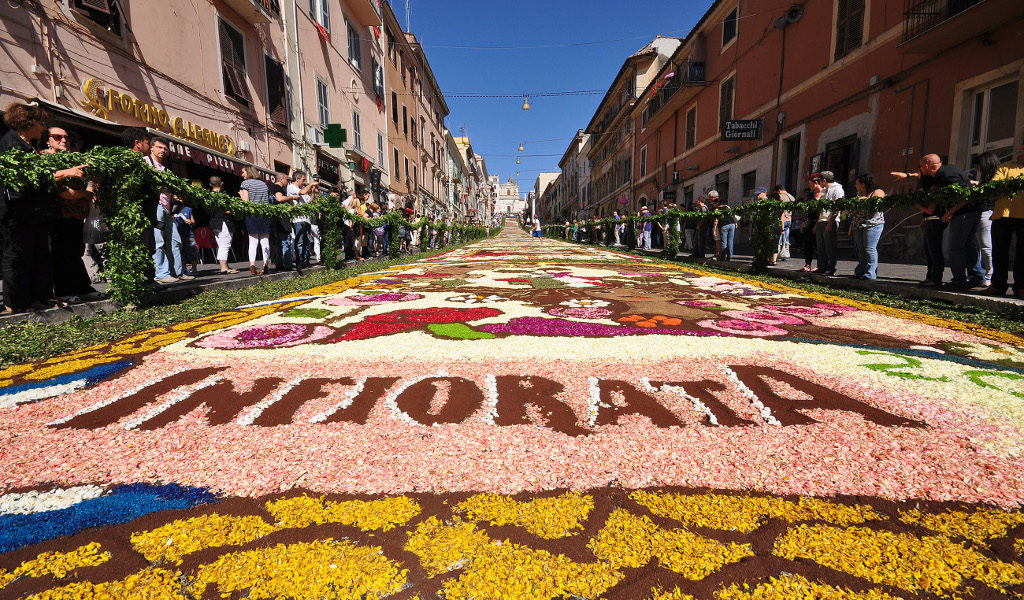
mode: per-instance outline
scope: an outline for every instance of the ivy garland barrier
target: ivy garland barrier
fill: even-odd
[[[636,227],[643,223],[665,223],[668,233],[665,250],[668,258],[673,259],[679,254],[680,235],[676,225],[680,223],[691,223],[709,219],[728,220],[740,215],[750,219],[753,228],[750,242],[753,252],[753,271],[764,273],[772,255],[777,251],[779,225],[783,211],[817,210],[871,212],[930,205],[944,210],[964,202],[968,206],[992,205],[998,198],[1024,193],[1024,177],[989,182],[978,187],[967,187],[955,184],[932,191],[919,191],[882,197],[854,197],[837,200],[813,199],[790,202],[774,199],[766,199],[738,206],[706,212],[672,210],[648,217],[623,216],[620,221],[611,218],[583,221],[588,229],[588,236],[583,242],[597,243],[600,238],[592,233],[598,228],[603,229],[603,243],[609,247],[614,239],[613,229],[616,224],[623,225],[620,242],[631,250],[636,249]],[[565,238],[565,225],[550,225],[542,227],[546,234]]]
[[[230,211],[233,217],[258,216],[270,219],[289,219],[303,215],[318,219],[323,247],[337,249],[342,246],[345,221],[370,229],[389,224],[389,256],[394,258],[400,255],[399,228],[420,229],[423,235],[429,235],[428,230],[452,233],[450,243],[463,242],[486,237],[492,234],[487,227],[433,223],[424,216],[412,223],[395,211],[377,219],[346,213],[338,197],[323,195],[305,205],[257,204],[245,201],[239,197],[198,187],[168,171],[156,171],[145,162],[142,155],[121,147],[97,147],[82,153],[38,154],[15,150],[0,154],[0,184],[17,191],[52,184],[54,171],[86,164],[85,177],[99,181],[97,201],[109,230],[105,249],[106,267],[105,274],[110,284],[110,296],[121,305],[136,305],[142,300],[148,285],[146,271],[153,261],[145,242],[150,220],[144,209],[144,198],[155,198],[162,189],[188,201],[191,207],[211,211],[220,209]],[[324,265],[336,270],[342,264],[337,252],[324,252]]]

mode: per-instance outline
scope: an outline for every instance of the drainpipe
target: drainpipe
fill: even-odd
[[[293,151],[295,167],[303,166],[305,171],[309,171],[303,155],[307,145],[307,132],[304,115],[304,103],[302,79],[301,57],[299,46],[299,40],[297,8],[295,3],[286,3],[294,11],[295,19],[293,28],[294,34],[294,53],[296,68],[296,87],[298,90],[298,99],[299,111],[298,120],[301,133],[299,139],[301,146],[301,150],[293,147]],[[289,46],[287,39],[287,23],[283,22],[285,33],[285,48]],[[289,72],[291,62],[289,59]],[[288,11],[282,11],[284,15]]]

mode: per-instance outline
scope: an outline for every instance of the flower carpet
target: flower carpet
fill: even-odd
[[[829,598],[856,600],[1024,597],[1024,340],[1000,331],[562,242],[533,239],[508,228],[496,237],[422,261],[370,274],[0,372],[0,599],[350,598],[735,600]]]

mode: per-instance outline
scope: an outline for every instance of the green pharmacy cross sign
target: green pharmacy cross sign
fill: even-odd
[[[324,138],[331,148],[341,148],[347,141],[347,131],[339,124],[328,124],[324,131]]]

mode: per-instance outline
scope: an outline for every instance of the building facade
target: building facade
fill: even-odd
[[[658,36],[626,60],[611,84],[606,94],[585,130],[593,138],[588,156],[593,170],[591,175],[596,215],[604,217],[611,214],[613,210],[637,210],[640,204],[633,192],[634,138],[633,108],[636,104],[638,91],[645,89],[681,44],[680,39]]]
[[[526,202],[521,198],[519,185],[511,176],[507,181],[498,185],[498,198],[495,210],[495,215],[516,215],[522,213],[526,208]]]
[[[368,0],[298,4],[273,0],[217,0],[197,5],[181,0],[153,3],[133,3],[130,11],[124,11],[124,2],[68,0],[46,3],[22,1],[0,5],[0,33],[4,36],[14,72],[5,77],[0,103],[37,100],[49,108],[55,121],[72,129],[78,145],[117,144],[117,134],[127,126],[142,126],[171,140],[171,167],[178,174],[198,180],[217,173],[238,184],[242,166],[252,163],[266,173],[299,169],[321,174],[323,181],[340,186],[368,183],[366,163],[352,164],[346,148],[328,149],[319,136],[322,124],[339,123],[352,133],[354,116],[359,113],[363,129],[373,131],[384,122],[376,116],[372,57],[380,53],[371,31],[381,23],[376,4]],[[197,40],[183,61],[178,40]]]
[[[757,187],[781,184],[799,197],[809,172],[831,169],[850,194],[857,174],[874,173],[883,188],[902,190],[887,174],[891,171],[914,171],[922,155],[934,153],[968,170],[977,154],[991,150],[1006,159],[1024,140],[1024,3],[1007,0],[839,0],[780,8],[767,0],[718,0],[712,6],[674,54],[639,95],[631,115],[636,136],[633,173],[637,199],[661,199],[691,205],[693,198],[715,189],[733,205],[748,201]],[[917,216],[891,213],[882,242],[895,254],[920,252]]]

